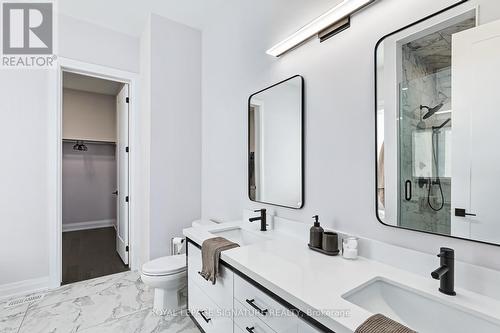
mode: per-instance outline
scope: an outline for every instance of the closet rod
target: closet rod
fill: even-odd
[[[83,142],[89,144],[109,144],[116,145],[116,142],[108,141],[89,140],[79,139],[64,139],[61,141],[68,143],[72,143]]]

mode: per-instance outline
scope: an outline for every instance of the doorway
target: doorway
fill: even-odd
[[[62,225],[62,285],[129,270],[129,85],[125,83],[81,74],[63,70],[62,77]]]

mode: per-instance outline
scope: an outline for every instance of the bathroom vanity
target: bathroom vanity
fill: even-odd
[[[188,280],[189,290],[188,303],[191,314],[201,328],[206,332],[264,332],[268,333],[279,332],[300,332],[309,333],[325,331],[313,327],[297,316],[298,310],[282,299],[227,263],[223,262],[220,276],[218,277],[215,285],[201,277],[198,273],[201,266],[201,250],[198,244],[189,239],[188,246]]]
[[[339,333],[354,332],[363,322],[376,313],[381,313],[420,332],[454,332],[474,330],[483,333],[500,331],[500,301],[457,287],[457,297],[447,296],[438,292],[438,283],[430,277],[430,270],[419,275],[392,265],[360,256],[359,260],[346,260],[339,256],[331,257],[309,250],[307,246],[307,225],[275,217],[274,230],[265,232],[257,231],[256,226],[246,221],[231,222],[218,225],[185,229],[184,234],[188,240],[187,252],[188,270],[188,306],[191,316],[204,332],[279,332],[335,332]],[[221,273],[214,286],[198,274],[202,267],[200,246],[204,240],[216,236],[221,236],[239,243],[241,247],[225,251],[221,255]],[[367,244],[368,240],[361,240],[362,244],[380,253],[387,253],[386,244]]]
[[[321,332],[331,332],[330,329],[277,294],[271,289],[258,282],[260,279],[253,277],[241,264],[227,256],[228,251],[222,253],[220,273],[214,286],[211,281],[206,281],[199,273],[202,267],[201,250],[201,245],[204,239],[217,236],[225,237],[239,243],[241,247],[234,250],[240,250],[248,246],[268,241],[274,238],[270,235],[241,227],[241,223],[235,222],[209,228],[191,228],[184,231],[187,238],[188,286],[188,308],[192,317],[204,332],[251,332],[255,333],[264,332],[268,333],[279,332],[302,332],[306,333]]]

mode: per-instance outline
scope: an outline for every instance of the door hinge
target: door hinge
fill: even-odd
[[[126,147],[125,150],[125,152],[129,153],[129,147]]]
[[[125,248],[125,251],[128,252],[129,252],[129,248],[128,244]]]
[[[126,196],[125,198],[125,202],[129,202],[129,196]]]
[[[126,103],[129,103],[130,102],[130,98],[128,97],[126,97]]]

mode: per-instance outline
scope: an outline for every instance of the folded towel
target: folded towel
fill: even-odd
[[[418,333],[412,330],[405,326],[388,318],[381,314],[376,314],[365,321],[361,326],[356,329],[355,333]]]
[[[199,274],[203,277],[208,281],[211,281],[214,285],[216,282],[216,278],[219,272],[219,261],[221,252],[227,250],[237,247],[239,247],[239,245],[226,239],[222,237],[217,237],[205,240],[202,244],[202,270]]]

